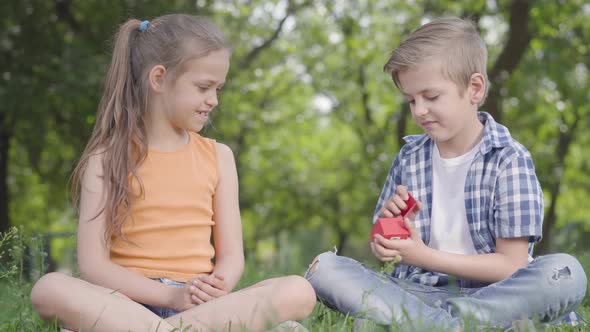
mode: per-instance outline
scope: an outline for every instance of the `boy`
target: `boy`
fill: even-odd
[[[543,211],[543,196],[534,168],[530,153],[510,135],[508,129],[496,122],[488,113],[476,112],[485,99],[488,85],[486,70],[487,49],[472,22],[458,18],[442,18],[421,26],[393,51],[384,68],[409,103],[414,120],[425,131],[424,135],[409,136],[394,161],[377,204],[373,222],[382,217],[400,216],[409,192],[420,203],[406,218],[405,223],[411,235],[406,240],[386,239],[378,234],[370,245],[374,255],[383,262],[401,259],[391,277],[380,274],[351,259],[328,252],[317,256],[306,275],[321,301],[339,311],[386,325],[393,324],[421,329],[432,327],[457,330],[465,327],[465,321],[475,321],[478,325],[504,328],[521,319],[534,319],[544,323],[557,323],[564,320],[575,325],[580,321],[573,311],[585,295],[587,282],[584,270],[574,257],[562,253],[531,259],[533,244],[541,239]]]

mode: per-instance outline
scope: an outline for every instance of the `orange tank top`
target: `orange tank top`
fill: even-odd
[[[213,200],[218,181],[217,152],[215,141],[190,132],[188,144],[176,151],[159,151],[150,149],[146,159],[139,169],[138,173],[144,188],[144,195],[132,201],[131,218],[126,221],[121,230],[126,240],[113,238],[110,251],[111,261],[150,278],[162,277],[178,281],[185,282],[197,274],[210,273],[213,269],[214,248],[211,243],[211,235],[214,219]],[[139,193],[139,185],[132,180],[132,188]]]

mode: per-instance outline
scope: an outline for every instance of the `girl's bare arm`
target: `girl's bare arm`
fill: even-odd
[[[217,143],[218,159],[219,181],[214,201],[214,212],[215,218],[214,235],[216,255],[216,265],[213,273],[220,275],[224,278],[225,288],[226,291],[231,291],[239,281],[244,268],[244,258],[241,220],[239,206],[238,181],[236,166],[233,154],[230,148],[223,144]]]
[[[102,155],[94,155],[90,159],[82,181],[80,203],[80,215],[78,229],[78,260],[81,278],[97,285],[108,288],[121,293],[138,302],[151,305],[167,307],[182,310],[192,307],[189,293],[181,288],[177,288],[159,283],[112,262],[109,251],[104,239],[105,223],[104,213],[98,214],[103,207],[104,189],[102,175]]]

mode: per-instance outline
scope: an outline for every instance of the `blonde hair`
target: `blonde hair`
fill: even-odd
[[[148,76],[151,69],[156,65],[163,65],[174,79],[183,71],[183,67],[189,60],[205,56],[213,51],[228,48],[224,35],[214,24],[204,17],[182,14],[172,14],[155,18],[147,24],[135,19],[131,19],[121,25],[115,37],[112,59],[105,79],[103,94],[98,107],[96,123],[90,139],[72,176],[72,194],[74,201],[78,203],[82,178],[91,157],[100,154],[102,158],[103,179],[105,188],[104,205],[98,214],[104,213],[106,222],[105,239],[109,244],[112,235],[122,237],[121,229],[130,214],[132,197],[142,197],[144,190],[137,172],[139,167],[147,155],[146,113],[149,94]],[[130,183],[132,179],[140,183],[140,193],[134,193]]]
[[[448,79],[457,84],[461,92],[467,89],[472,75],[477,72],[484,76],[487,90],[488,86],[487,67],[487,49],[472,20],[453,17],[440,18],[423,25],[410,34],[408,38],[392,51],[391,55],[384,67],[384,71],[390,74],[396,86],[401,89],[398,73],[410,67],[418,66],[427,60],[436,59],[441,61],[442,67],[442,74]]]

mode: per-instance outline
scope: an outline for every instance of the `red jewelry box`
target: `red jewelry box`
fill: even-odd
[[[413,197],[408,193],[408,199],[404,201],[407,205],[407,209],[401,211],[402,213],[400,217],[386,218],[379,218],[374,225],[370,235],[372,241],[374,241],[375,234],[379,234],[387,239],[407,239],[410,235],[409,231],[405,226],[404,217],[416,207],[417,203]]]

